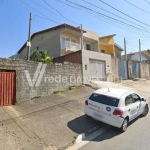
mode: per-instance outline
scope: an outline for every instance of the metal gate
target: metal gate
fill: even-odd
[[[125,61],[118,61],[118,68],[119,78],[122,79],[128,79],[128,71],[127,62]]]
[[[91,79],[101,80],[105,80],[106,71],[105,70],[105,62],[96,60],[90,60],[90,75]]]
[[[132,65],[132,78],[140,78],[140,63],[133,62]]]
[[[16,93],[16,76],[15,72],[0,72],[0,106],[2,106],[11,105],[15,103]]]

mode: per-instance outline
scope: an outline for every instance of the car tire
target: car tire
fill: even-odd
[[[148,105],[146,105],[144,110],[142,114],[141,114],[143,117],[147,115],[149,111],[149,109]]]
[[[120,129],[123,133],[124,132],[127,130],[128,124],[128,120],[129,119],[125,118],[122,125]]]

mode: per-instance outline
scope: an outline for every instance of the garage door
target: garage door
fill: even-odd
[[[90,75],[91,79],[101,80],[105,80],[105,72],[106,74],[105,67],[105,62],[100,61],[96,60],[90,60]]]

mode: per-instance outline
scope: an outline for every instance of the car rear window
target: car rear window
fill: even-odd
[[[119,99],[112,97],[110,97],[108,96],[95,93],[93,93],[90,97],[89,99],[96,102],[107,105],[117,107],[119,102]]]

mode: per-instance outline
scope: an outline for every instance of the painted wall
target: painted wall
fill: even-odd
[[[100,48],[100,53],[101,51],[101,50],[105,50],[105,53],[108,54],[115,56],[115,51],[114,42],[114,38],[112,37],[105,37],[107,38],[99,39],[99,41],[107,44],[112,44],[108,46],[107,46],[100,44],[99,46]]]

